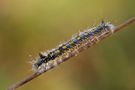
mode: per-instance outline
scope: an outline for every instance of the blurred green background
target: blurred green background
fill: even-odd
[[[32,73],[31,66],[28,62],[37,56],[40,51],[45,51],[49,49],[53,48],[60,43],[69,39],[76,33],[94,25],[98,25],[103,18],[107,21],[110,21],[116,25],[122,22],[135,15],[135,0],[0,0],[0,90],[4,90],[10,85]],[[78,56],[73,58],[50,71],[33,80],[29,83],[18,89],[19,90],[135,90],[135,29],[135,24],[129,25],[129,27],[107,39],[90,49],[86,50]]]

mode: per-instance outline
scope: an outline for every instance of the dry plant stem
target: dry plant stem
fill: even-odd
[[[15,90],[17,88],[22,86],[28,82],[29,82],[35,78],[39,76],[45,72],[47,72],[45,70],[41,72],[36,72],[29,76],[20,81],[19,81],[8,88],[7,90]],[[115,28],[114,32],[120,31],[122,29],[135,22],[135,17],[132,17],[132,18],[119,25]],[[66,58],[64,58],[64,62],[65,61],[74,56],[75,56],[75,53],[70,54],[70,57]],[[80,52],[84,50],[82,50],[83,48],[84,47],[80,48],[79,52],[80,50]],[[104,38],[103,37],[103,39],[104,39]],[[53,67],[52,66],[52,68],[53,68]]]
[[[114,31],[116,32],[121,30],[131,24],[135,22],[135,17],[133,17],[128,20],[117,26]]]

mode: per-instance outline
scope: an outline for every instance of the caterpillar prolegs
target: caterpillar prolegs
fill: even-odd
[[[61,44],[55,48],[49,51],[50,52],[39,53],[39,57],[34,61],[32,66],[33,66],[34,71],[41,72],[47,71],[48,70],[54,67],[63,62],[69,58],[75,56],[80,52],[85,49],[92,46],[103,39],[104,38],[112,34],[113,34],[114,30],[114,25],[108,22],[106,24],[103,20],[100,25],[96,27],[91,28],[83,31],[84,32],[79,32],[78,35],[77,35],[73,37],[68,41],[62,44]]]

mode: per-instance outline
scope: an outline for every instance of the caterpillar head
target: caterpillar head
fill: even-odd
[[[39,56],[35,62],[34,62],[32,66],[34,71],[35,71],[39,70],[42,65],[42,64],[48,62],[46,61],[47,57],[47,54],[45,53],[39,53]]]

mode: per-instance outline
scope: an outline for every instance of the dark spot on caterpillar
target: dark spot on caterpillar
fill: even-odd
[[[64,48],[63,50],[62,46],[58,48],[61,54],[64,53]]]

